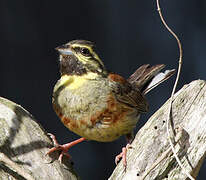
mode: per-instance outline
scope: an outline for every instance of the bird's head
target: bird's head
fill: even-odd
[[[66,75],[64,74],[71,75],[81,75],[85,74],[89,72],[97,73],[104,76],[108,73],[107,72],[102,61],[94,50],[94,45],[92,42],[84,40],[73,40],[68,43],[63,45],[56,48],[60,54],[59,58],[60,62],[60,71],[61,75]]]

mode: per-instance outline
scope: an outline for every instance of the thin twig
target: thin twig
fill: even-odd
[[[192,180],[194,180],[194,179],[183,166],[183,165],[178,157],[176,152],[175,151],[174,144],[172,143],[172,139],[174,139],[174,133],[171,138],[170,134],[169,125],[169,124],[171,120],[170,117],[174,95],[178,81],[179,79],[182,66],[182,54],[183,56],[182,46],[180,41],[176,34],[171,30],[165,21],[162,15],[159,3],[159,0],[156,0],[157,4],[157,10],[159,14],[161,20],[163,24],[169,32],[173,35],[177,42],[179,49],[179,64],[176,78],[171,95],[169,106],[169,110],[167,120],[167,133],[169,138],[169,142],[174,155],[179,165],[184,171],[187,176]],[[172,126],[171,127],[172,129]]]
[[[29,180],[35,180],[32,176],[19,167],[18,164],[17,164],[8,158],[5,154],[0,152],[0,161],[4,163],[5,163],[5,165],[9,167],[10,168],[11,168],[15,171],[20,175],[26,179]]]

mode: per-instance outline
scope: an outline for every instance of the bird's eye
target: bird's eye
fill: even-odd
[[[81,50],[80,51],[82,55],[86,56],[90,56],[90,52],[89,49],[85,48],[81,48]]]

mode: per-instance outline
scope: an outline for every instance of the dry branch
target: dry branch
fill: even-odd
[[[32,180],[36,179],[37,180],[76,180],[77,178],[71,167],[68,163],[61,164],[54,159],[58,159],[57,154],[53,153],[53,157],[45,156],[45,155],[48,150],[52,145],[51,140],[47,137],[46,133],[34,119],[29,113],[20,106],[10,101],[0,97],[0,163],[0,179],[4,180],[5,179]],[[50,162],[54,160],[54,162]]]
[[[169,102],[168,100],[148,121],[140,130],[137,134],[132,144],[133,148],[128,150],[127,170],[125,171],[121,161],[109,179],[111,180],[140,180],[144,179],[149,180],[172,179],[185,180],[187,177],[176,161],[169,145],[166,129],[166,121],[168,112]],[[174,128],[180,133],[176,135],[176,140],[178,143],[174,142],[176,151],[184,167],[193,177],[197,176],[206,154],[206,82],[201,80],[197,80],[183,87],[180,91],[175,94],[173,103],[171,116]]]
[[[57,160],[51,163],[51,158],[44,155],[52,145],[46,133],[39,125],[29,113],[20,106],[3,98],[0,98],[0,152],[5,154],[11,160],[16,164],[14,164],[0,157],[0,175],[1,179],[8,179],[9,176],[15,179],[29,179],[22,177],[27,177],[40,180],[68,179],[73,180],[77,178],[70,165],[66,164],[61,165]],[[174,157],[170,148],[166,131],[166,120],[168,109],[168,102],[166,102],[148,121],[140,130],[137,134],[132,146],[133,148],[128,150],[127,168],[125,172],[121,161],[110,178],[110,180],[136,180],[145,178],[147,180],[156,180],[165,178],[183,180],[186,176],[178,165]],[[173,127],[179,132],[176,136],[177,143],[174,142],[176,150],[184,166],[193,177],[196,177],[203,161],[205,157],[206,147],[206,82],[199,80],[186,85],[175,95],[172,110]],[[57,159],[56,153],[52,159]],[[18,169],[14,166],[18,164]]]

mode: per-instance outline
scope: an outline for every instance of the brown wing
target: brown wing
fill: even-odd
[[[148,110],[148,104],[145,98],[142,94],[137,88],[133,88],[131,84],[126,80],[124,78],[117,74],[110,73],[108,77],[115,85],[114,88],[114,92],[116,97],[118,101],[130,107],[136,108],[139,112],[147,112]]]

